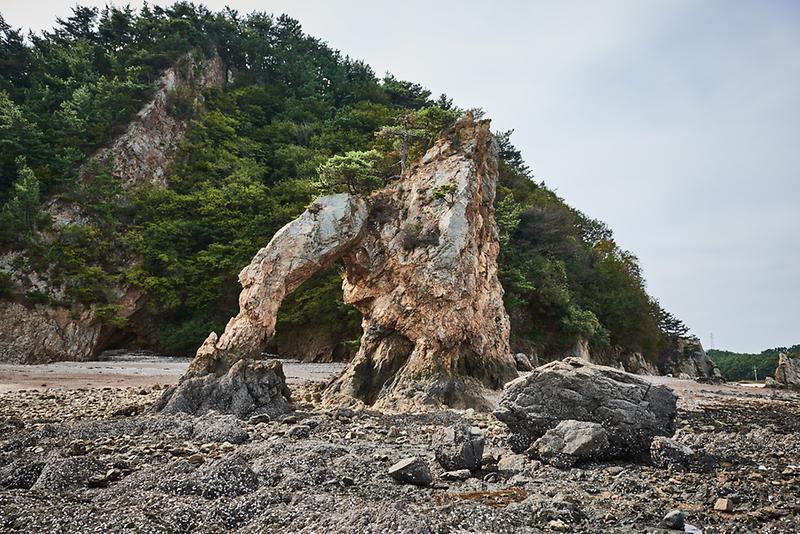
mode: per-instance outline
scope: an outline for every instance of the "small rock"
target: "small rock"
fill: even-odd
[[[291,414],[285,416],[281,419],[281,423],[286,424],[296,424],[298,420],[296,416]]]
[[[190,463],[194,465],[200,465],[204,463],[205,459],[203,455],[199,453],[197,453],[189,456],[189,457],[185,459]]]
[[[298,438],[308,438],[310,435],[310,426],[303,424],[298,424],[293,426],[287,431],[287,435],[291,437]]]
[[[267,423],[271,422],[271,417],[267,414],[260,414],[252,416],[248,420],[248,424],[255,425],[263,423]]]
[[[524,470],[529,460],[524,454],[503,454],[497,463],[497,467],[499,471],[516,473]]]
[[[67,447],[66,452],[67,456],[82,456],[86,454],[86,447],[84,443],[80,441],[72,441]]]
[[[348,407],[341,407],[335,410],[335,417],[341,419],[351,419],[354,417],[355,413],[353,409]]]
[[[109,482],[113,482],[118,480],[122,478],[123,474],[121,470],[117,468],[113,468],[108,470],[105,477]]]
[[[559,519],[549,521],[548,526],[552,529],[561,532],[570,532],[570,527],[565,522]]]
[[[410,457],[399,461],[389,468],[388,473],[391,477],[400,482],[421,486],[429,486],[433,480],[427,464],[418,457]]]
[[[465,425],[444,428],[434,437],[435,456],[440,465],[449,471],[453,471],[462,469],[475,470],[479,469],[481,465],[485,441],[483,434]]]
[[[452,480],[456,481],[469,479],[472,475],[471,471],[467,469],[459,469],[461,470],[448,471],[442,474],[442,478],[446,480]]]
[[[678,530],[682,531],[684,528],[685,520],[684,513],[680,510],[672,510],[663,517],[662,521],[662,525],[666,528],[673,530]]]
[[[732,512],[734,509],[734,505],[732,499],[722,498],[718,498],[714,505],[714,510],[724,512]]]

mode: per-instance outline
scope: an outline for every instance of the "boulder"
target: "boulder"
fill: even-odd
[[[665,386],[654,386],[631,374],[608,367],[592,364],[577,358],[569,358],[536,368],[530,375],[517,379],[506,386],[494,415],[508,426],[512,434],[511,445],[518,452],[524,451],[536,440],[563,421],[572,420],[597,423],[603,426],[608,434],[609,447],[606,454],[607,458],[645,458],[649,455],[650,445],[655,436],[672,436],[676,411],[676,395]]]
[[[579,463],[606,458],[609,447],[608,433],[600,424],[591,422],[570,420],[560,422],[555,428],[549,430],[531,446],[528,453],[551,465],[562,468],[567,468]]]
[[[529,359],[526,354],[522,353],[514,353],[514,358],[517,370],[522,372],[526,372],[533,371],[534,367]]]
[[[447,471],[453,471],[465,469],[472,471],[480,469],[481,465],[485,442],[483,434],[479,432],[473,432],[469,426],[463,425],[443,428],[434,438],[435,457],[438,463]]]
[[[432,483],[433,479],[427,464],[418,457],[410,457],[399,461],[389,468],[388,473],[392,478],[400,482],[421,486],[428,486]]]
[[[212,411],[244,418],[261,413],[274,417],[290,411],[290,393],[286,385],[281,363],[277,361],[262,361],[245,359],[237,362],[223,374],[209,373],[195,376],[185,375],[177,385],[166,389],[154,407],[154,411],[168,414],[182,412],[201,415]]]

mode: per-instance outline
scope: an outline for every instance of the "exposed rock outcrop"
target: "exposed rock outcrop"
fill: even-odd
[[[708,357],[697,337],[681,337],[675,339],[671,346],[664,351],[661,356],[663,374],[671,374],[676,377],[696,379],[701,381],[718,382],[724,382],[721,372],[714,362]]]
[[[785,353],[779,353],[778,363],[774,377],[775,383],[779,386],[800,388],[800,358],[791,358]]]
[[[344,372],[323,394],[328,404],[359,403],[394,409],[428,406],[486,407],[484,387],[498,389],[517,374],[508,348],[509,320],[502,303],[503,290],[498,280],[496,258],[499,249],[493,206],[497,173],[496,147],[487,122],[464,117],[421,158],[400,181],[363,199],[343,194],[323,197],[297,219],[280,230],[241,273],[240,313],[229,322],[218,341],[213,333],[199,351],[183,380],[210,374],[223,375],[239,360],[257,358],[266,339],[273,335],[277,311],[284,297],[318,270],[341,258],[345,266],[344,299],[362,312],[364,332],[358,354]],[[444,188],[452,192],[447,195],[435,195]]]
[[[146,183],[162,187],[166,185],[165,171],[172,153],[185,136],[189,121],[171,113],[171,99],[178,94],[194,99],[201,98],[200,91],[225,85],[230,75],[218,55],[201,60],[189,53],[161,76],[152,97],[141,109],[123,132],[108,147],[98,150],[79,172],[79,180],[83,183],[90,180],[92,165],[106,163],[112,165],[113,175],[119,179],[124,190]],[[61,360],[89,360],[95,357],[119,334],[118,329],[102,321],[96,312],[96,307],[77,304],[69,306],[0,301],[0,361],[19,363],[44,363]],[[47,294],[60,301],[65,298],[63,287],[50,282],[47,273],[39,273],[13,267],[12,262],[26,262],[20,253],[11,252],[0,259],[0,270],[12,272],[15,293],[22,296],[33,290]],[[108,289],[118,308],[114,316],[131,324],[145,304],[142,292],[135,287],[120,283]],[[46,201],[42,209],[50,214],[53,221],[53,233],[67,226],[86,224],[88,220],[77,203],[58,197]],[[135,328],[129,328],[127,335],[131,335]]]
[[[653,437],[673,435],[676,410],[676,396],[665,386],[653,386],[633,375],[609,367],[594,365],[577,358],[568,358],[536,368],[530,375],[518,379],[506,386],[495,416],[506,424],[513,434],[512,445],[518,452],[524,450],[549,430],[567,420],[585,421],[602,425],[608,433],[609,446],[602,456],[610,458],[647,457]]]

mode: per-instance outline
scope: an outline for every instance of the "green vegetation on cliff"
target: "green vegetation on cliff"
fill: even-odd
[[[444,94],[435,100],[422,86],[390,76],[377,77],[367,64],[347,58],[302,31],[295,19],[258,14],[242,16],[231,10],[214,13],[186,2],[167,8],[78,8],[52,31],[26,39],[0,19],[0,197],[2,225],[0,248],[25,252],[13,268],[35,270],[65,291],[28,297],[68,306],[92,303],[101,304],[107,322],[124,329],[127,325],[112,313],[118,297],[108,288],[121,281],[140,287],[148,297],[147,322],[160,325],[148,333],[151,347],[169,352],[191,353],[211,329],[220,330],[237,309],[237,273],[280,227],[300,213],[321,193],[342,190],[364,192],[396,178],[461,112]],[[672,336],[685,334],[685,327],[649,297],[635,256],[617,247],[609,228],[572,208],[535,178],[510,140],[511,131],[497,133],[500,149],[500,181],[496,203],[501,243],[500,270],[515,348],[536,350],[545,357],[561,355],[580,339],[587,339],[596,351],[640,351],[653,361]],[[178,90],[169,96],[171,114],[190,121],[189,131],[167,172],[168,187],[141,186],[124,194],[108,168],[97,166],[88,170],[89,180],[78,180],[78,170],[97,149],[108,145],[147,100],[160,73],[187,54],[206,58],[218,54],[234,76],[226,89],[206,90],[201,99]],[[359,314],[343,303],[337,266],[307,282],[288,300],[279,318],[278,332],[314,331],[345,344],[359,338]],[[78,204],[84,217],[55,230],[49,217],[34,217],[30,208],[47,198],[62,198]],[[8,276],[0,278],[0,297],[23,298]],[[448,190],[434,192],[446,200]]]
[[[758,354],[750,353],[738,353],[724,350],[712,349],[707,351],[708,356],[716,363],[725,379],[731,381],[754,380],[754,367],[759,380],[774,376],[777,365],[779,353],[785,353],[794,359],[800,357],[800,344],[789,347],[782,347],[767,349]]]

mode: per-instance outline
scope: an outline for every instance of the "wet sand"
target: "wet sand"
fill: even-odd
[[[189,364],[189,358],[150,357],[131,360],[122,359],[109,361],[69,362],[35,365],[0,364],[0,393],[24,390],[70,389],[115,387],[149,387],[155,384],[167,385],[176,383]],[[293,360],[281,360],[289,384],[326,380],[339,373],[344,367],[344,363],[303,364]]]

